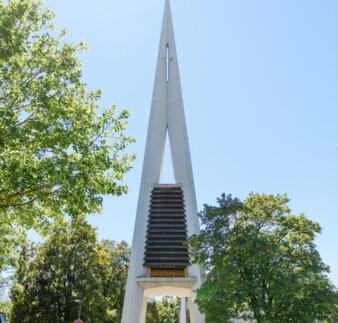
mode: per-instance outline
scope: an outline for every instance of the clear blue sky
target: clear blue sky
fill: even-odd
[[[338,151],[336,147],[338,141],[338,0],[254,0],[216,0],[210,1],[172,0],[173,13],[188,127],[199,208],[205,203],[214,203],[217,196],[224,192],[243,198],[251,191],[271,193],[287,193],[291,199],[291,205],[295,212],[305,212],[307,216],[321,224],[323,231],[316,241],[325,262],[330,265],[334,282],[338,285]],[[130,190],[127,196],[119,198],[105,198],[103,214],[89,220],[97,227],[101,238],[131,241],[143,156],[164,1],[156,0],[86,0],[46,0],[46,4],[55,10],[57,24],[68,27],[68,40],[85,40],[90,46],[90,51],[81,56],[84,66],[84,79],[90,88],[103,88],[102,104],[108,105],[113,101],[120,107],[130,107],[132,112],[128,132],[138,140],[131,148],[137,155],[137,159],[126,180]]]

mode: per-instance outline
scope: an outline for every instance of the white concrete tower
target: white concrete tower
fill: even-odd
[[[182,224],[186,229],[186,236],[190,236],[199,232],[199,224],[191,160],[183,103],[171,12],[170,1],[166,0],[153,94],[140,190],[132,244],[132,249],[122,319],[122,323],[141,323],[145,322],[147,298],[157,296],[165,296],[170,295],[188,298],[188,303],[191,323],[203,323],[204,319],[194,301],[196,290],[201,283],[202,271],[199,266],[186,261],[184,254],[186,246],[173,246],[175,240],[182,230]],[[169,138],[176,185],[163,185],[159,184],[167,133]],[[163,208],[180,200],[180,195],[183,201],[181,207],[181,213],[177,209],[166,212]],[[175,237],[165,235],[172,229]],[[171,196],[171,201],[165,201],[166,196]],[[170,240],[171,245],[165,245],[166,240]],[[153,222],[149,224],[150,218],[153,213]],[[155,230],[152,237],[148,231]],[[155,235],[162,229],[159,238]],[[157,203],[168,203],[158,207]],[[178,206],[169,206],[170,209]],[[164,229],[168,232],[163,233]]]

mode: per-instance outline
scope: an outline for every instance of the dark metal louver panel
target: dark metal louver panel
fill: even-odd
[[[145,250],[144,265],[151,268],[184,268],[189,265],[189,258],[188,247],[186,243],[187,237],[187,229],[185,215],[184,195],[181,185],[155,185],[152,191],[148,218],[147,235]]]

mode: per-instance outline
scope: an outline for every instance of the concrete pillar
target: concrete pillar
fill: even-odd
[[[180,315],[180,319],[179,322],[182,323],[187,323],[187,319],[186,312],[187,309],[186,304],[186,299],[185,297],[181,297]]]
[[[189,312],[190,316],[190,322],[193,323],[203,323],[205,322],[204,317],[200,312],[198,307],[196,303],[194,301],[194,296],[193,296],[188,299]]]
[[[148,300],[146,297],[143,297],[142,305],[141,310],[140,318],[139,322],[141,323],[145,323],[146,321],[147,304]]]

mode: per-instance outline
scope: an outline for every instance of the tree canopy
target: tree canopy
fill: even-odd
[[[39,0],[0,0],[0,237],[0,269],[5,262],[11,246],[20,228],[34,227],[40,229],[53,217],[100,211],[103,194],[122,194],[128,188],[121,182],[129,168],[132,157],[125,152],[126,145],[133,140],[124,133],[128,116],[128,110],[117,111],[115,104],[108,108],[101,107],[99,103],[101,92],[88,90],[82,79],[82,67],[77,55],[86,48],[83,43],[74,44],[64,41],[65,32],[53,26],[53,12],[44,8]]]
[[[180,303],[180,298],[174,297],[164,297],[160,299],[151,299],[148,303],[147,307],[146,320],[147,323],[179,323]]]
[[[323,320],[336,319],[337,291],[327,277],[329,269],[322,261],[314,243],[315,236],[320,233],[320,226],[303,215],[293,215],[288,205],[289,199],[284,195],[252,194],[244,201],[224,195],[219,198],[217,206],[205,205],[200,215],[204,229],[190,240],[195,260],[206,268],[206,280],[198,291],[197,301],[201,309],[206,315],[208,323],[230,322],[235,318],[255,319],[258,323],[279,322],[310,323]]]
[[[78,308],[75,300],[83,300],[82,317],[86,322],[99,323],[116,323],[120,322],[129,257],[129,249],[126,243],[116,243],[109,241],[97,241],[95,230],[85,221],[84,217],[72,218],[71,222],[63,221],[53,226],[47,240],[43,243],[38,245],[27,245],[23,246],[13,287],[11,292],[12,306],[12,318],[13,322],[32,323],[42,323],[51,321],[59,323],[69,323],[77,318]]]

